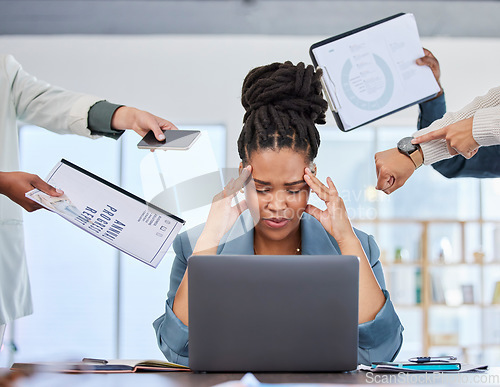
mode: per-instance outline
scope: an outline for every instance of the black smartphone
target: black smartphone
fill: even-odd
[[[164,141],[158,141],[155,137],[153,132],[149,131],[137,145],[138,149],[152,149],[175,150],[188,150],[200,136],[201,132],[197,130],[165,130],[164,134],[166,138]]]

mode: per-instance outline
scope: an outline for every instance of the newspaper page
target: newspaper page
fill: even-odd
[[[155,206],[111,183],[63,159],[55,166],[46,179],[47,183],[64,191],[64,195],[57,197],[50,196],[37,189],[27,192],[26,197],[36,202],[94,236],[127,254],[153,267],[157,266],[171,245],[174,239],[185,222],[181,219],[160,208]]]

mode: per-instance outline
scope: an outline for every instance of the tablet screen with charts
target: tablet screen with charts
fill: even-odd
[[[439,93],[440,88],[429,66],[420,66],[415,63],[417,59],[424,56],[415,19],[412,14],[398,14],[352,31],[326,39],[311,46],[310,54],[314,64],[323,70],[322,82],[325,93],[338,126],[342,131],[349,131],[402,109],[434,97]]]

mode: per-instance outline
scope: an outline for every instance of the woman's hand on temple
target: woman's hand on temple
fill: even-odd
[[[330,177],[326,178],[328,186],[325,185],[306,167],[304,178],[306,182],[310,187],[326,205],[326,210],[321,210],[312,205],[308,204],[305,211],[316,218],[323,226],[335,239],[339,243],[339,247],[351,241],[359,242],[354,232],[346,211],[344,203]]]
[[[247,209],[247,204],[245,200],[240,201],[233,206],[232,201],[239,191],[247,184],[250,177],[252,169],[250,165],[241,170],[239,177],[235,180],[231,179],[224,189],[214,197],[205,227],[196,245],[193,253],[215,253],[218,245],[223,235],[227,233],[234,224],[239,216]]]

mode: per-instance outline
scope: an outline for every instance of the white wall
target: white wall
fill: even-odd
[[[227,156],[228,166],[236,166],[239,162],[236,143],[241,127],[243,112],[240,102],[241,84],[248,71],[256,66],[284,60],[311,62],[308,53],[309,45],[326,37],[203,36],[0,36],[0,53],[12,53],[26,70],[42,79],[69,89],[100,95],[111,101],[138,107],[169,119],[178,124],[224,124],[228,129]],[[443,86],[446,90],[449,110],[459,109],[477,95],[483,94],[491,87],[500,85],[500,39],[466,39],[435,38],[423,40],[423,45],[431,50],[441,62]],[[169,263],[163,262],[159,272],[142,272],[128,259],[125,264],[124,286],[126,299],[121,314],[129,322],[123,326],[120,338],[125,356],[161,357],[154,341],[151,325],[152,318],[160,315],[168,283]],[[44,302],[53,302],[53,298],[43,293],[44,272],[36,273],[36,262],[31,262],[30,267],[36,295],[41,296],[35,303],[37,307],[35,318],[43,323],[39,326],[50,326],[50,308],[44,307]],[[412,126],[416,121],[416,108],[410,108],[379,121],[380,125],[395,125]],[[151,287],[158,290],[157,296],[150,297],[152,308],[139,307],[141,292],[133,287],[140,278],[146,278]],[[95,325],[102,325],[112,330],[110,321],[114,311],[104,316],[90,316]],[[25,345],[30,356],[45,348]],[[137,302],[132,302],[130,289],[135,289]],[[328,114],[328,124],[334,126],[333,116]],[[43,175],[49,170],[44,167],[36,173]],[[49,291],[60,292],[61,287],[57,285]],[[39,266],[45,266],[47,259],[40,259]],[[147,343],[141,353],[139,342]],[[361,135],[362,131],[344,136]],[[54,317],[63,316],[63,312],[58,312]],[[57,266],[58,256],[52,265]],[[68,274],[69,279],[78,274]]]
[[[0,36],[0,53],[12,53],[26,70],[40,78],[69,89],[100,95],[113,102],[136,106],[181,124],[224,124],[228,129],[227,153],[229,166],[236,166],[239,161],[236,149],[236,143],[241,127],[243,112],[239,99],[242,81],[250,69],[259,65],[285,60],[311,62],[307,51],[311,44],[327,37],[247,36],[169,36]],[[490,88],[500,84],[500,39],[488,39],[446,38],[424,38],[423,45],[434,53],[441,63],[442,73],[442,82],[447,94],[448,110],[455,110],[464,105],[477,95],[484,94]],[[415,109],[411,108],[385,119],[383,124],[415,123]],[[333,117],[328,115],[329,124],[334,125]]]

